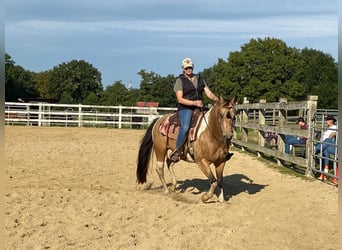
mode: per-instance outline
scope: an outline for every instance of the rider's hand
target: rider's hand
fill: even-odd
[[[194,102],[194,106],[201,107],[203,107],[203,103],[202,100],[195,100]]]

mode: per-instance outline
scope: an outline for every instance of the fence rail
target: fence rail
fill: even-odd
[[[316,159],[322,160],[322,156],[315,155],[314,148],[314,144],[317,143],[316,132],[324,130],[324,119],[325,115],[330,114],[337,116],[337,110],[317,110],[317,96],[309,96],[308,101],[294,102],[289,102],[285,99],[281,99],[279,102],[267,103],[266,100],[260,100],[260,103],[251,103],[245,98],[244,103],[236,105],[237,113],[237,117],[234,137],[232,143],[243,150],[247,149],[256,152],[258,156],[268,155],[275,158],[278,163],[282,165],[288,162],[295,164],[305,169],[306,175],[313,175],[324,170],[317,168]],[[5,102],[5,125],[12,125],[84,127],[103,127],[124,128],[145,129],[156,118],[164,114],[174,112],[177,108],[157,107],[159,108],[114,106],[73,105],[63,104],[37,103],[27,103]],[[284,152],[285,142],[285,135],[290,135],[308,138],[304,147],[305,153],[305,157],[297,156],[294,154],[287,154]],[[300,130],[295,123],[299,115],[306,119],[308,126],[308,130]],[[334,165],[334,172],[332,176],[337,178],[337,153],[332,160]]]
[[[241,147],[243,151],[247,149],[256,152],[259,157],[265,155],[270,156],[275,158],[279,165],[285,165],[290,162],[305,169],[305,175],[312,176],[317,172],[324,171],[316,163],[317,157],[321,163],[322,156],[314,154],[314,145],[318,142],[316,137],[317,131],[323,131],[325,124],[318,121],[324,121],[324,117],[328,114],[337,115],[337,110],[318,110],[317,107],[318,96],[309,96],[307,101],[295,102],[289,102],[285,99],[280,99],[280,101],[275,103],[267,103],[266,100],[260,100],[260,103],[249,103],[246,98],[243,104],[236,105],[237,113],[236,130],[241,133],[235,133],[233,140],[233,145]],[[305,157],[285,153],[285,135],[291,135],[297,137],[306,137],[307,139],[303,149],[305,150]],[[308,130],[300,130],[295,123],[299,116],[304,117],[307,122]],[[334,162],[334,172],[330,177],[337,177],[337,154],[330,160]],[[269,139],[271,135],[276,135],[276,139],[272,143]]]
[[[95,127],[136,128],[146,128],[154,118],[158,117],[163,114],[175,111],[175,108],[136,107],[114,106],[108,106],[76,105],[61,104],[39,103],[27,103],[5,102],[5,125],[21,125],[44,126],[71,126],[84,127],[88,126]]]

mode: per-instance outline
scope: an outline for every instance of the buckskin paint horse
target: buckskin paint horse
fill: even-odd
[[[192,142],[193,158],[189,159],[187,154],[182,154],[181,159],[186,161],[195,162],[211,183],[209,191],[202,195],[202,201],[205,202],[212,198],[217,186],[221,189],[218,198],[220,202],[224,202],[223,177],[223,173],[230,142],[233,136],[234,123],[235,119],[235,111],[234,107],[236,103],[236,97],[229,101],[220,97],[218,101],[205,113],[199,125],[196,139]],[[171,185],[169,191],[164,176],[164,163],[167,158],[167,152],[175,150],[175,140],[169,138],[160,132],[160,127],[165,120],[171,115],[169,113],[154,120],[147,129],[141,141],[138,156],[136,174],[138,183],[142,184],[146,182],[148,169],[150,164],[150,160],[153,150],[157,159],[156,170],[162,184],[165,194],[175,191],[177,182],[173,166],[174,164],[167,164],[171,175]],[[210,168],[210,164],[214,164],[216,172],[216,179]]]

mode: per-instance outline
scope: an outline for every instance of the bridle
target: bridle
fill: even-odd
[[[222,138],[218,138],[209,125],[205,115],[204,116],[203,118],[205,123],[206,124],[209,131],[213,137],[217,142],[223,151],[226,145],[225,141],[223,142],[222,143]],[[218,111],[216,111],[216,117],[218,126],[220,123],[221,125],[221,119],[224,117],[219,117],[222,115],[218,114]],[[234,128],[234,126],[235,114],[234,117],[230,117],[231,121],[232,119],[232,132]],[[219,126],[220,128],[221,133],[223,136],[223,132],[221,126]],[[227,115],[231,116],[229,112],[230,112],[228,109],[228,113]],[[212,107],[212,109],[207,112],[211,112],[214,107]],[[204,111],[203,107],[201,111],[204,112]],[[228,117],[226,118],[229,119]]]

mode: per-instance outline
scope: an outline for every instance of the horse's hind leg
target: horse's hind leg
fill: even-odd
[[[164,175],[164,162],[157,161],[156,170],[157,173],[159,177],[163,187],[165,194],[168,194],[169,192],[169,190],[173,192],[175,192],[176,188],[176,184],[177,182],[175,174],[173,167],[173,163],[171,166],[168,166],[169,171],[171,175],[171,186],[168,190]]]
[[[157,161],[156,167],[156,171],[162,184],[163,188],[165,194],[168,194],[169,192],[164,176],[164,161]]]
[[[171,175],[171,185],[170,190],[173,192],[177,191],[176,190],[176,186],[177,182],[174,170],[173,168],[174,164],[170,164],[172,165],[168,166],[169,171]]]

